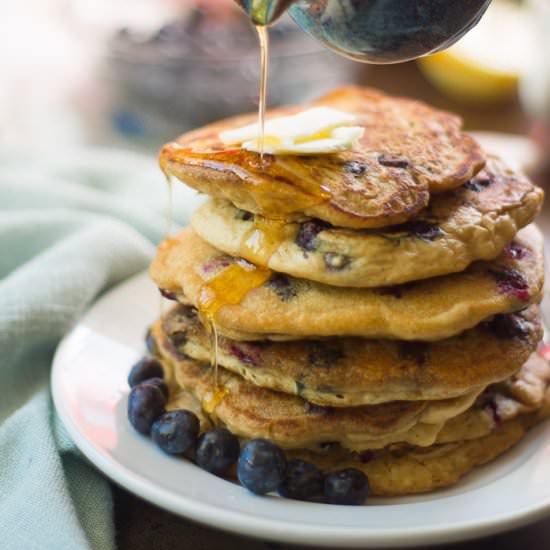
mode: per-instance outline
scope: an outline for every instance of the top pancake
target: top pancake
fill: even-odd
[[[224,146],[218,137],[220,132],[254,122],[256,114],[234,117],[185,134],[162,149],[159,162],[165,172],[176,177],[192,187],[214,197],[227,199],[240,208],[271,218],[291,220],[314,217],[342,227],[363,228],[383,227],[408,221],[429,204],[430,194],[459,187],[484,167],[485,157],[478,144],[469,136],[461,132],[461,119],[451,114],[433,109],[422,103],[404,98],[394,98],[368,88],[342,87],[311,104],[331,107],[357,115],[357,125],[365,127],[365,133],[355,151],[326,155],[290,156],[266,155],[261,165],[258,153]],[[268,111],[267,118],[290,115],[304,108],[292,107]]]

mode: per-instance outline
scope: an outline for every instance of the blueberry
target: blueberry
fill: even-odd
[[[336,341],[316,341],[312,340],[309,344],[309,348],[310,350],[307,358],[308,364],[314,367],[329,369],[337,366],[340,361],[344,358],[344,353]]]
[[[173,345],[178,351],[186,344],[188,339],[186,331],[175,331],[168,335],[170,341]]]
[[[168,300],[175,301],[177,301],[177,296],[176,292],[165,289],[160,288],[159,290],[161,295]]]
[[[289,278],[284,275],[280,273],[275,273],[270,279],[267,283],[268,288],[272,289],[283,302],[288,302],[297,296],[297,291],[293,282]]]
[[[378,158],[378,164],[388,167],[399,168],[403,169],[409,167],[409,162],[407,159],[400,157],[388,155],[380,155]]]
[[[507,315],[503,314],[497,314],[489,321],[484,324],[498,339],[507,340],[514,338],[524,339],[528,339],[530,331],[527,321],[519,315],[511,314]]]
[[[128,402],[128,418],[133,427],[139,432],[147,436],[150,433],[153,422],[162,415],[165,411],[166,398],[157,385],[144,383],[136,386],[130,391]]]
[[[164,452],[177,455],[186,453],[196,444],[200,427],[200,423],[197,417],[193,412],[185,410],[174,410],[164,414],[155,421],[152,426],[151,435],[153,440]]]
[[[151,355],[156,356],[160,355],[159,354],[159,350],[155,339],[152,333],[152,329],[150,328],[146,331],[145,338],[145,342],[147,349]]]
[[[278,488],[281,484],[284,478],[286,466],[286,459],[281,449],[271,441],[264,439],[256,439],[248,442],[243,448],[238,461],[237,470],[238,479],[242,485],[250,491],[257,494],[265,494]]]
[[[356,161],[348,161],[343,166],[345,171],[352,174],[356,176],[360,176],[364,174],[367,169],[367,165]]]
[[[279,487],[278,491],[281,496],[288,498],[300,500],[310,500],[317,499],[323,494],[323,482],[322,475],[319,469],[312,464],[301,460],[295,459],[288,461],[286,469],[286,474],[281,485]]]
[[[196,461],[198,466],[216,475],[222,475],[227,472],[228,468],[237,462],[239,454],[240,447],[238,438],[232,434],[229,430],[221,428],[202,434],[198,442],[196,454]]]
[[[430,358],[430,347],[429,343],[417,341],[401,341],[397,343],[399,359],[415,362],[418,366],[422,366],[426,364]]]
[[[479,175],[464,184],[464,187],[474,192],[479,193],[485,188],[489,187],[495,180],[489,175]]]
[[[330,227],[328,224],[319,220],[311,220],[301,224],[296,239],[296,244],[305,251],[315,251],[318,247],[317,235]]]
[[[433,241],[442,236],[444,231],[436,224],[421,220],[414,221],[404,224],[401,227],[408,232],[411,237],[415,237],[427,241]]]
[[[153,378],[163,378],[164,374],[162,366],[158,360],[152,357],[144,357],[133,366],[128,376],[128,385],[132,388],[144,381]]]
[[[528,302],[530,298],[529,285],[526,279],[517,269],[506,268],[502,270],[490,270],[489,272],[495,279],[500,292],[514,296],[524,302]]]
[[[331,504],[348,505],[360,505],[366,500],[369,490],[368,478],[364,473],[354,468],[349,468],[333,472],[326,476],[324,484],[324,495],[327,502]]]
[[[142,381],[142,385],[153,385],[157,387],[160,389],[167,401],[169,397],[169,389],[166,383],[163,379],[157,377],[153,377],[155,378],[148,379],[143,382]]]
[[[342,270],[348,266],[352,259],[348,256],[331,252],[328,252],[323,255],[325,265],[328,269],[334,271],[338,271]]]

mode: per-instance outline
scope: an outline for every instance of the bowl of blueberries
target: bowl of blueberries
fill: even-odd
[[[352,467],[324,474],[314,464],[298,459],[287,459],[283,450],[269,439],[254,439],[243,442],[222,425],[201,433],[199,419],[195,413],[187,409],[165,410],[170,397],[168,386],[165,381],[163,367],[156,357],[154,340],[148,335],[146,341],[151,354],[142,358],[131,368],[128,378],[130,391],[128,398],[128,421],[141,436],[149,437],[164,452],[176,458],[193,461],[198,467],[231,482],[237,481],[253,494],[260,495],[276,492],[283,497],[296,500],[343,505],[359,505],[365,502],[369,493],[369,484],[366,474]]]
[[[187,130],[227,116],[256,110],[258,106],[259,76],[260,68],[258,37],[246,14],[231,0],[209,3],[188,3],[179,17],[153,31],[135,30],[121,27],[107,42],[101,76],[107,85],[110,121],[117,131],[126,137],[157,144]],[[355,80],[357,65],[327,50],[304,32],[287,16],[270,28],[270,50],[268,104],[274,106],[307,101],[340,83]]]

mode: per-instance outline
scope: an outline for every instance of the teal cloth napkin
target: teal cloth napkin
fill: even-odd
[[[0,152],[0,549],[5,550],[102,550],[114,548],[114,536],[111,493],[106,479],[81,456],[56,416],[49,391],[49,371],[56,345],[100,293],[138,271],[145,269],[154,251],[154,245],[164,234],[167,191],[155,159],[131,153],[103,150],[63,151],[63,156],[22,152]],[[174,209],[178,222],[183,222],[198,200],[189,191],[179,195],[176,191]]]

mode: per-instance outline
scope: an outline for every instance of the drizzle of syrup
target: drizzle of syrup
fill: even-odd
[[[214,389],[211,397],[204,400],[203,405],[206,412],[212,414],[221,400],[230,390],[218,384],[218,335],[215,320],[215,316],[218,310],[226,305],[235,305],[240,303],[249,292],[265,283],[273,275],[271,270],[253,265],[244,260],[240,260],[226,267],[212,278],[203,284],[199,292],[198,303],[198,309],[210,338],[210,360],[214,376]]]
[[[173,218],[173,177],[167,172],[165,172],[165,176],[168,190],[167,196],[166,215],[165,237],[166,239],[170,238],[172,232]]]
[[[188,144],[175,142],[165,145],[159,156],[160,167],[167,175],[172,162],[235,174],[259,207],[262,214],[274,220],[288,218],[288,214],[329,201],[332,197],[330,190],[322,181],[315,164],[308,166],[300,159],[286,157],[280,158],[264,154],[265,132],[265,118],[267,103],[267,92],[269,53],[269,38],[267,26],[259,23],[256,28],[260,46],[260,75],[258,115],[260,155],[240,148],[227,149],[219,140],[218,133],[220,128],[193,133]],[[263,21],[268,10],[268,3],[262,1],[257,4],[258,21]],[[281,3],[281,13],[287,4]]]
[[[165,217],[165,237],[159,248],[163,246],[168,246],[171,239],[173,220],[173,177],[167,171],[163,169],[167,186],[167,195]],[[159,316],[162,317],[165,311],[165,301],[161,292],[159,299]]]
[[[259,163],[257,155],[241,150],[224,150],[215,145],[209,152],[201,153],[175,143],[165,146],[160,156],[160,166],[166,176],[168,187],[168,198],[166,238],[170,238],[172,227],[172,180],[167,165],[172,161],[203,167],[219,171],[233,172],[238,176],[268,218],[256,215],[253,227],[244,235],[242,244],[249,257],[263,265],[268,265],[270,259],[282,239],[286,214],[331,200],[331,193],[320,181],[314,172],[293,161],[279,162],[272,156],[266,158],[264,154],[265,118],[267,99],[267,88],[269,39],[266,26],[256,26],[260,45],[260,83],[258,113],[260,132],[260,148]],[[230,392],[227,388],[218,384],[218,336],[215,320],[216,313],[222,306],[239,304],[249,292],[265,283],[273,275],[271,270],[241,260],[227,267],[203,284],[199,292],[197,307],[210,338],[210,360],[215,379],[214,389],[203,399],[203,408],[209,414],[213,414],[221,401]]]
[[[243,260],[239,261],[228,266],[211,279],[204,283],[199,293],[198,302],[198,308],[200,312],[208,321],[213,322],[215,315],[220,308],[226,305],[235,305],[240,303],[249,292],[265,283],[272,276],[272,271],[268,269],[251,264]]]
[[[239,183],[259,207],[257,211],[272,219],[288,219],[288,215],[331,200],[332,194],[320,175],[317,164],[300,161],[300,157],[292,158],[288,156],[278,157],[266,154],[261,164],[257,154],[241,149],[207,150],[199,151],[173,143],[164,147],[161,163],[173,162],[229,174],[237,176]]]
[[[241,247],[244,256],[264,266],[268,265],[271,258],[283,239],[284,235],[285,221],[267,218],[256,214],[252,227],[244,234],[241,243]]]
[[[216,386],[214,389],[207,392],[202,401],[202,406],[204,410],[207,414],[214,414],[216,409],[224,398],[230,393],[228,388],[224,386]]]
[[[256,30],[258,35],[260,46],[260,84],[259,97],[258,116],[260,131],[259,145],[260,147],[260,164],[263,164],[264,158],[265,117],[266,106],[267,102],[267,87],[268,65],[269,43],[269,37],[267,27],[257,25]]]
[[[213,369],[214,375],[214,381],[215,387],[218,387],[218,331],[213,319],[207,319],[206,324],[208,334],[209,338],[210,350],[210,365]]]

